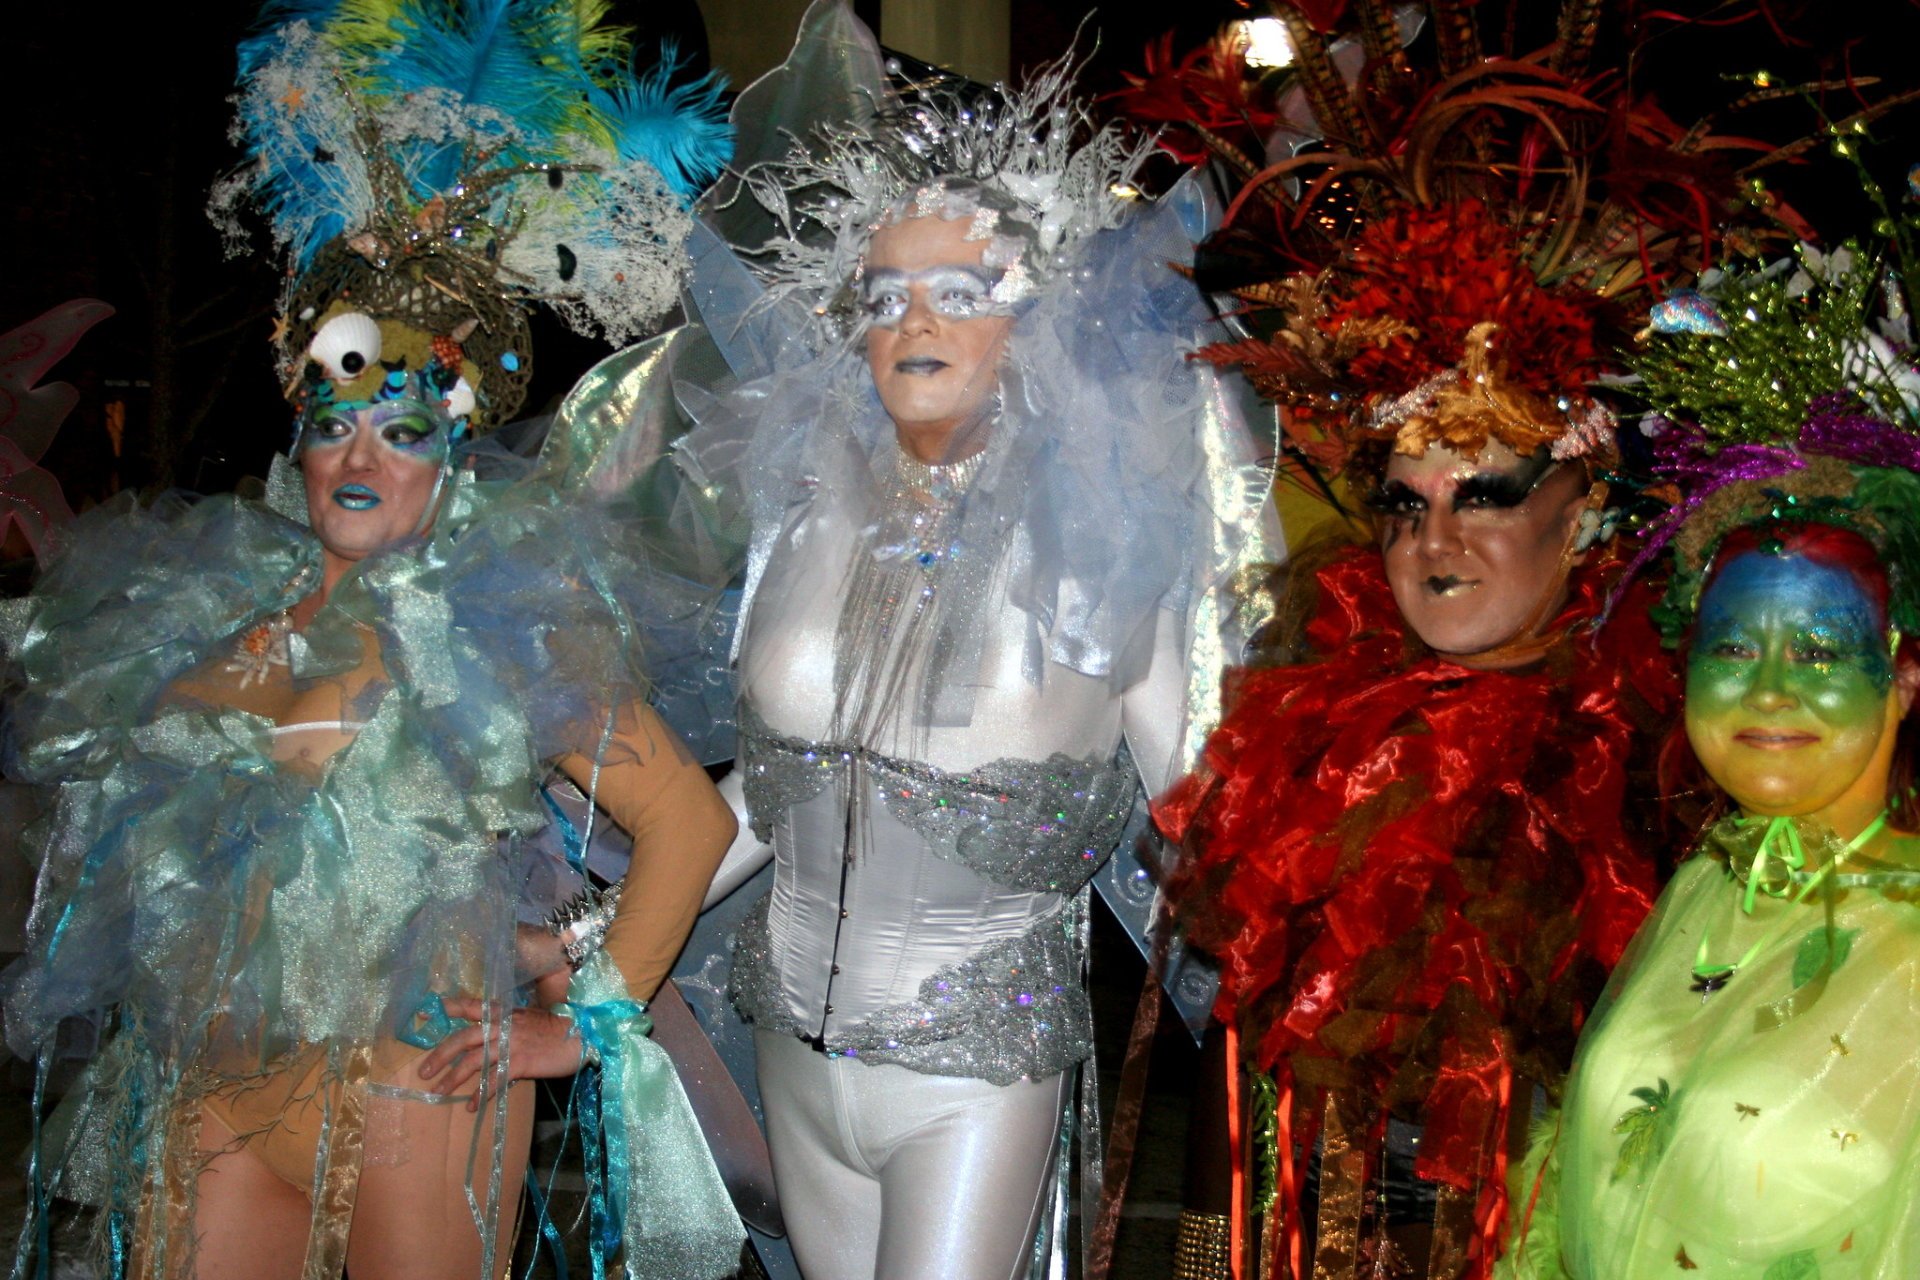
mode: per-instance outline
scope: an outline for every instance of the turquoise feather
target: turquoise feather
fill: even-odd
[[[451,204],[464,184],[463,234],[515,245],[514,288],[558,300],[569,324],[619,341],[636,334],[672,302],[658,270],[637,275],[622,261],[676,256],[687,205],[731,158],[724,84],[715,74],[688,79],[673,47],[637,65],[628,31],[609,22],[606,0],[269,0],[259,33],[241,47],[238,133],[248,149],[248,168],[217,187],[212,210],[234,244],[243,236],[236,208],[249,201],[267,214],[297,276],[310,268],[323,247],[379,225],[387,241],[399,238],[439,198]],[[565,168],[549,187],[529,166]],[[597,263],[556,268],[585,257],[590,246]]]
[[[368,89],[389,98],[432,89],[450,90],[470,106],[492,108],[508,118],[528,138],[530,151],[550,150],[543,143],[579,128],[581,92],[591,84],[579,62],[577,42],[572,48],[553,39],[557,24],[534,20],[550,7],[517,0],[480,0],[464,6],[443,0],[412,0],[397,7],[394,22],[405,36],[369,60]]]
[[[591,101],[607,119],[617,154],[624,160],[642,159],[658,170],[676,193],[689,200],[715,179],[732,156],[733,140],[727,117],[726,82],[717,72],[677,85],[672,82],[683,66],[676,46],[663,44],[658,61],[651,67],[635,66],[623,72],[612,86],[594,91]]]

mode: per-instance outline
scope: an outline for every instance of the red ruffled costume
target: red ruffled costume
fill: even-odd
[[[1459,1240],[1434,1252],[1472,1277],[1486,1274],[1505,1213],[1504,1172],[1518,1081],[1558,1083],[1586,1008],[1652,903],[1656,875],[1626,804],[1629,765],[1680,705],[1674,667],[1631,600],[1595,638],[1591,631],[1611,575],[1604,564],[1576,571],[1546,660],[1522,671],[1474,672],[1411,647],[1376,550],[1354,547],[1318,570],[1319,606],[1306,632],[1321,660],[1292,666],[1236,669],[1225,680],[1225,719],[1209,741],[1202,767],[1154,806],[1158,825],[1187,851],[1174,891],[1191,938],[1222,964],[1217,1017],[1239,1028],[1247,1058],[1279,1084],[1280,1208],[1296,1251],[1301,1227],[1289,1144],[1312,1149],[1332,1094],[1373,1133],[1368,1177],[1388,1112],[1426,1125],[1415,1173],[1453,1190]],[[1326,1241],[1328,1176],[1323,1176],[1322,1248],[1356,1249],[1358,1240]]]

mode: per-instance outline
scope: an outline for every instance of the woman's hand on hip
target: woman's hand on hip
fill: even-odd
[[[509,1049],[507,1080],[557,1078],[575,1074],[583,1061],[583,1045],[572,1020],[539,1008],[523,1007],[506,1011],[507,1024],[502,1025],[500,1007],[468,996],[446,999],[445,1010],[451,1018],[467,1020],[472,1024],[452,1031],[419,1062],[418,1074],[423,1081],[431,1081],[434,1089],[444,1095],[456,1093],[485,1069],[492,1071],[498,1059],[503,1032]],[[484,1081],[468,1102],[469,1110],[476,1110],[488,1087]]]

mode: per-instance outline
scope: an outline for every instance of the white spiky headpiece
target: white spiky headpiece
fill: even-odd
[[[794,138],[785,158],[756,165],[743,176],[750,190],[782,228],[756,265],[771,302],[801,296],[816,314],[844,322],[838,300],[859,276],[871,236],[883,226],[923,216],[971,220],[968,239],[989,241],[984,265],[1004,270],[992,300],[1011,307],[1072,265],[1078,244],[1093,232],[1119,225],[1135,176],[1152,150],[1152,139],[1129,137],[1113,124],[1096,129],[1085,104],[1070,92],[1077,64],[1069,57],[1042,69],[1018,92],[1001,83],[983,90],[955,77],[912,87],[910,101],[883,100],[864,122],[817,127],[805,138]]]

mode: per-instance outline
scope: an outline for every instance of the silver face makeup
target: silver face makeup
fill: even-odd
[[[990,295],[995,272],[981,263],[987,242],[966,240],[969,223],[926,216],[881,228],[870,243],[862,289],[879,314],[865,331],[866,356],[876,392],[904,445],[921,460],[946,459],[956,440],[980,425],[994,401],[998,367],[1014,317],[993,303]]]
[[[871,271],[865,282],[862,300],[873,325],[893,328],[907,315],[916,287],[924,291],[925,305],[934,313],[948,319],[970,319],[1007,312],[991,298],[993,282],[977,268],[959,264],[943,264],[911,272],[888,268]]]

